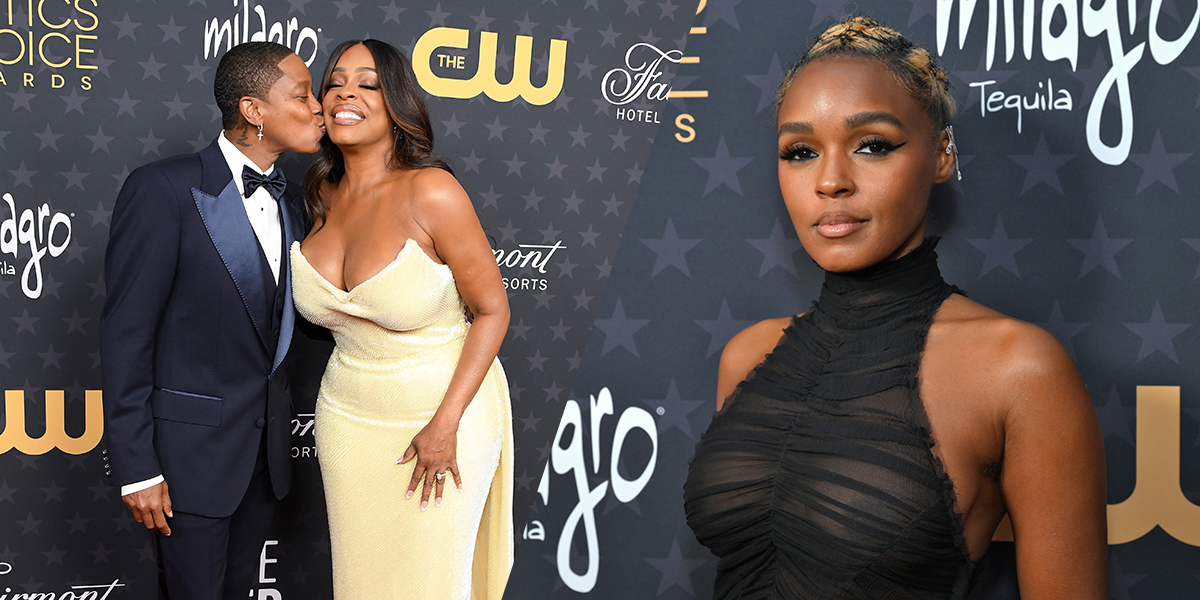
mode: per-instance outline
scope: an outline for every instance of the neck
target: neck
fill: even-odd
[[[342,155],[345,174],[343,182],[351,182],[355,185],[372,185],[376,182],[388,176],[392,172],[391,159],[394,150],[390,143],[381,143],[367,146],[339,146]]]
[[[224,130],[223,135],[264,172],[271,167],[283,152],[270,148],[264,140],[259,140],[254,129],[246,124],[239,128],[229,129]]]
[[[859,324],[874,324],[908,312],[922,303],[923,299],[936,296],[938,302],[956,288],[947,285],[942,278],[936,262],[937,256],[934,250],[937,238],[927,238],[917,248],[895,260],[888,260],[859,271],[843,273],[827,272],[818,304],[836,319]]]

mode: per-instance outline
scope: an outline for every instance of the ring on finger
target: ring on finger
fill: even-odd
[[[445,472],[438,472],[440,473],[435,473],[435,477],[439,482],[445,479]]]

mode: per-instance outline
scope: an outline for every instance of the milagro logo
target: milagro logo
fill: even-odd
[[[1120,165],[1128,158],[1134,130],[1133,102],[1129,77],[1147,50],[1158,65],[1172,64],[1191,44],[1200,25],[1200,7],[1195,10],[1184,31],[1176,39],[1165,39],[1158,30],[1163,4],[1161,0],[1151,2],[1146,34],[1149,38],[1126,50],[1120,23],[1120,5],[1124,6],[1130,35],[1136,32],[1138,1],[1103,0],[1098,7],[1095,1],[1057,0],[1023,1],[1019,14],[1016,0],[991,0],[988,4],[986,36],[986,70],[992,69],[996,51],[1002,45],[998,36],[1002,22],[1005,63],[1011,62],[1019,44],[1026,62],[1034,60],[1034,41],[1040,44],[1041,58],[1049,62],[1065,60],[1076,70],[1082,34],[1088,38],[1102,38],[1107,46],[1111,67],[1101,80],[1089,105],[1086,120],[1086,136],[1091,153],[1104,164]],[[995,80],[970,83],[971,87],[980,87],[982,115],[1004,109],[1023,110],[1072,110],[1070,94],[1054,93],[1049,82],[1045,88],[1039,81],[1037,91],[1025,94],[1011,94],[1000,90],[986,91],[986,86],[996,84]],[[938,54],[943,56],[950,33],[951,14],[957,4],[959,49],[965,47],[978,0],[938,0],[936,17]],[[1120,137],[1116,144],[1110,145],[1100,138],[1101,124],[1105,116],[1105,100],[1115,91],[1119,109]],[[1055,13],[1063,14],[1065,23],[1060,29],[1052,23]],[[1035,17],[1035,4],[1041,7],[1040,24]]]
[[[602,79],[601,90],[604,98],[611,104],[617,106],[616,115],[617,120],[640,121],[651,123],[660,123],[657,111],[627,108],[623,107],[642,98],[652,101],[665,101],[671,92],[671,86],[659,80],[665,72],[666,63],[681,63],[683,53],[679,50],[664,51],[649,43],[642,42],[630,46],[625,54],[624,67],[619,67],[609,70]]]
[[[511,276],[504,274],[505,270],[517,269],[522,270],[527,268],[542,275],[547,275],[546,267],[556,252],[566,248],[559,239],[552,244],[520,244],[515,248],[500,248],[492,250],[497,263],[502,270],[502,277],[506,290],[522,290],[545,291],[548,286],[547,278]]]
[[[222,21],[217,16],[205,22],[203,34],[203,55],[205,59],[214,58],[221,52],[220,45],[224,42],[226,52],[236,45],[248,42],[267,41],[276,42],[290,48],[305,61],[306,66],[311,66],[315,60],[319,49],[317,33],[322,30],[301,26],[295,17],[282,21],[269,22],[264,8],[250,0],[233,0],[235,15]]]
[[[611,449],[607,457],[609,478],[592,488],[588,482],[583,415],[580,403],[572,399],[567,402],[551,448],[551,455],[537,490],[544,505],[551,506],[550,484],[551,472],[558,475],[573,474],[575,505],[566,520],[558,539],[555,561],[560,578],[574,592],[589,593],[597,582],[600,563],[599,538],[595,511],[610,489],[617,500],[625,504],[634,500],[648,484],[656,468],[658,444],[656,423],[649,412],[639,407],[628,407],[621,414],[609,440],[602,440],[601,424],[605,417],[615,414],[611,391],[606,386],[596,395],[589,397],[591,471],[594,475],[601,472],[603,442],[608,442]],[[618,468],[627,442],[636,430],[648,438],[651,448],[650,455],[640,474],[630,480],[623,477]],[[574,572],[571,563],[571,551],[581,523],[586,540],[586,569],[581,573]],[[542,540],[546,538],[544,527],[539,521],[531,521],[524,532],[525,539]]]
[[[532,36],[515,35],[515,51],[511,80],[507,83],[499,83],[496,72],[498,33],[480,31],[477,70],[470,78],[443,77],[433,72],[432,61],[436,57],[438,67],[449,74],[468,68],[464,56],[438,49],[469,50],[470,30],[439,26],[426,32],[419,38],[412,51],[412,64],[418,83],[426,92],[439,97],[469,99],[483,93],[496,102],[508,102],[520,97],[530,104],[539,106],[547,104],[557,98],[562,90],[565,72],[567,40],[551,39],[549,45],[546,82],[538,88],[530,81],[534,40]]]
[[[23,292],[29,299],[36,299],[41,296],[43,284],[42,261],[47,254],[54,259],[61,256],[71,241],[73,226],[69,215],[59,212],[53,212],[47,202],[35,208],[27,208],[18,213],[14,197],[9,193],[4,193],[2,206],[7,206],[9,216],[0,221],[0,255],[10,255],[14,263],[5,258],[0,258],[0,276],[17,275],[15,265],[23,248],[28,247],[29,257],[22,268],[20,276]]]

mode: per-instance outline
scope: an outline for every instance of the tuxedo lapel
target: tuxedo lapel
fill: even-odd
[[[279,367],[289,348],[294,326],[295,315],[291,285],[290,250],[292,243],[297,240],[301,229],[296,207],[292,206],[289,198],[285,196],[279,203],[284,242],[282,266],[279,279],[279,284],[283,289],[284,298],[280,323],[280,333],[275,352],[272,373]]]
[[[215,142],[200,153],[204,171],[202,186],[209,191],[195,188],[191,190],[197,208],[210,238],[234,283],[249,314],[259,337],[265,347],[270,347],[269,340],[270,315],[266,308],[266,294],[263,284],[257,239],[246,215],[244,205],[218,147]],[[210,193],[222,178],[222,174],[227,179],[217,195]]]

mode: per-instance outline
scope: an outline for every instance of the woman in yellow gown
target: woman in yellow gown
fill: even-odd
[[[500,600],[512,561],[512,431],[507,383],[496,355],[508,325],[509,309],[499,270],[469,198],[444,163],[432,157],[432,129],[409,63],[393,46],[374,40],[343,42],[332,54],[319,89],[327,131],[321,155],[308,174],[304,189],[314,227],[302,244],[291,246],[295,304],[305,318],[332,331],[337,345],[328,362],[317,401],[315,433],[329,516],[335,598]]]

